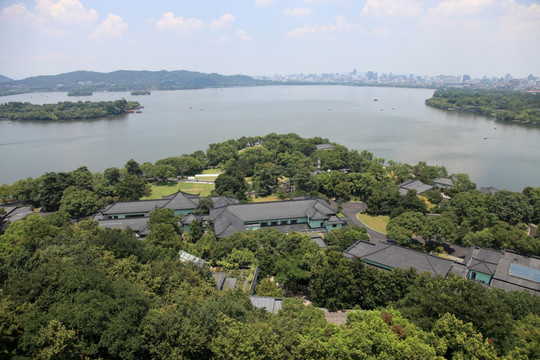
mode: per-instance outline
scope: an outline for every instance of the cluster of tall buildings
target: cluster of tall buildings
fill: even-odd
[[[404,86],[427,87],[454,86],[465,86],[485,88],[513,89],[524,90],[540,90],[540,78],[531,74],[525,78],[515,78],[508,74],[504,77],[490,77],[474,78],[466,74],[454,76],[450,75],[425,75],[407,74],[379,73],[374,71],[358,72],[355,68],[353,71],[345,73],[301,74],[276,75],[272,76],[260,76],[255,78],[260,79],[296,83],[339,83],[373,85]]]

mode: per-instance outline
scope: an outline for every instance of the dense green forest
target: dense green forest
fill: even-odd
[[[237,234],[217,242],[211,232],[201,236],[195,229],[180,236],[167,216],[152,214],[152,234],[169,232],[169,236],[150,236],[140,241],[131,232],[99,228],[91,219],[74,225],[68,220],[55,216],[32,215],[11,225],[0,238],[0,357],[14,359],[176,359],[180,358],[253,359],[357,358],[390,359],[534,359],[538,352],[540,337],[540,298],[525,292],[507,292],[497,289],[490,290],[466,279],[455,277],[445,279],[416,274],[414,270],[379,271],[364,265],[360,259],[348,260],[339,252],[319,249],[307,236],[294,233],[287,235],[268,229]],[[180,263],[177,258],[178,249],[207,248],[209,258],[244,259],[249,253],[261,268],[262,276],[274,276],[289,289],[311,286],[314,305],[337,309],[344,307],[362,311],[349,311],[346,326],[339,326],[326,322],[322,310],[312,306],[305,306],[300,299],[285,299],[282,310],[277,316],[253,308],[246,294],[239,291],[217,291],[208,268]],[[260,294],[278,295],[281,290],[267,277],[260,281]]]
[[[269,81],[256,80],[248,76],[242,75],[227,76],[214,73],[210,74],[182,70],[170,71],[135,71],[121,70],[116,72],[105,73],[86,71],[78,71],[56,75],[39,76],[27,78],[22,80],[13,80],[0,82],[0,95],[34,92],[41,92],[68,91],[81,88],[81,84],[84,84],[84,88],[91,91],[119,91],[146,90],[150,89],[163,90],[195,89],[213,87],[250,86],[269,84]]]
[[[95,119],[115,115],[119,115],[123,114],[127,111],[139,108],[140,104],[134,101],[129,101],[123,100],[94,102],[86,101],[70,102],[66,101],[55,104],[50,104],[38,105],[27,102],[11,102],[4,104],[0,104],[0,119],[19,120],[39,120],[58,121],[81,120]]]
[[[217,241],[210,231],[203,235],[194,227],[189,233],[180,235],[169,217],[152,213],[152,234],[140,241],[130,232],[100,228],[90,220],[73,225],[67,217],[32,215],[11,225],[0,238],[0,357],[14,359],[176,359],[180,358],[253,359],[357,358],[390,359],[534,359],[538,352],[540,337],[540,298],[525,292],[507,292],[497,289],[489,290],[477,283],[456,277],[445,279],[416,274],[414,270],[379,271],[364,265],[360,259],[348,260],[338,251],[320,249],[308,236],[295,233],[286,235],[271,229],[246,232]],[[335,309],[345,308],[361,310],[349,312],[346,325],[339,326],[326,322],[323,312],[316,307],[304,305],[300,299],[285,299],[282,309],[276,316],[253,308],[246,294],[239,291],[217,291],[207,266],[199,267],[178,262],[178,249],[207,251],[206,258],[259,264],[261,271],[258,294],[279,296],[283,290],[270,279],[272,275],[293,295],[297,289],[310,288],[314,305]],[[347,228],[331,234],[337,239],[356,229]]]
[[[540,125],[540,93],[531,93],[508,90],[475,89],[453,88],[444,88],[436,90],[432,98],[426,100],[427,105],[446,110],[454,110],[471,112],[482,115],[493,117],[498,120],[525,124]]]

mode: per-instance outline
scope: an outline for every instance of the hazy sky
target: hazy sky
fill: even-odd
[[[107,72],[123,69],[132,70],[186,70],[227,74],[266,75],[278,74],[347,72],[352,70],[403,73],[456,75],[466,73],[475,76],[503,76],[509,72],[515,77],[523,77],[531,73],[540,77],[540,2],[527,0],[234,0],[153,0],[0,0],[0,74],[16,79],[45,74],[55,74],[77,70],[89,70]]]

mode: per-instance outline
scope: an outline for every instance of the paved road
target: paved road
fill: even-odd
[[[347,202],[343,204],[343,213],[348,219],[348,225],[355,225],[360,226],[366,228],[368,233],[370,236],[370,240],[374,242],[382,242],[387,243],[388,241],[386,238],[385,234],[376,231],[368,227],[363,223],[357,219],[356,214],[357,214],[367,209],[367,205],[362,202]]]
[[[362,202],[347,202],[342,205],[343,209],[343,213],[348,219],[348,225],[355,225],[360,226],[366,228],[368,233],[370,236],[370,240],[374,242],[380,242],[392,244],[395,244],[395,242],[387,239],[385,234],[376,231],[368,227],[358,219],[355,215],[367,209],[367,205]],[[463,258],[467,255],[469,248],[465,248],[454,244],[446,243],[441,244],[445,250],[449,255],[460,258]],[[333,208],[337,208],[337,204],[332,203]]]

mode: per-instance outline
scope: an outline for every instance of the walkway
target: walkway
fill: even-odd
[[[353,225],[360,226],[366,228],[368,233],[370,237],[370,241],[388,243],[386,235],[371,228],[366,225],[357,218],[355,215],[367,209],[367,205],[363,202],[347,202],[342,205],[343,209],[342,211],[344,215],[348,218],[348,225]]]
[[[344,215],[348,218],[347,223],[352,226],[354,225],[366,228],[372,242],[379,242],[391,244],[395,244],[395,242],[386,238],[386,235],[371,228],[366,225],[357,218],[355,215],[367,209],[367,205],[363,202],[347,202],[342,205],[343,210],[342,211]],[[467,255],[469,248],[465,248],[457,245],[444,242],[442,245],[449,256],[463,259]],[[337,208],[337,204],[332,203],[332,208]]]
[[[533,239],[536,235],[537,231],[537,227],[533,224],[529,224],[529,236],[533,237]]]

